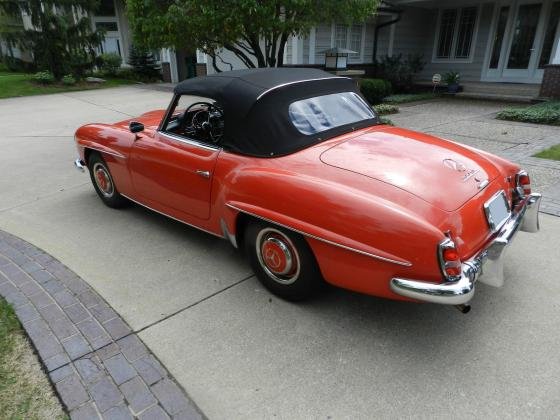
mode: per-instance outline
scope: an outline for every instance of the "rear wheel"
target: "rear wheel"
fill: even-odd
[[[128,202],[118,191],[115,185],[107,165],[101,155],[97,153],[94,153],[89,156],[88,165],[90,175],[94,188],[101,199],[106,205],[112,208],[120,208],[126,205]]]
[[[255,222],[248,225],[245,234],[245,250],[253,270],[262,284],[274,294],[287,300],[296,301],[308,298],[318,291],[324,283],[315,258],[309,246],[301,235],[273,225],[259,222]]]

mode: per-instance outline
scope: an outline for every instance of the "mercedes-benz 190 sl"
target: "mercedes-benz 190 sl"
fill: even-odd
[[[88,124],[78,129],[75,135],[79,156],[74,165],[83,171],[87,168],[97,195],[109,207],[121,207],[131,201],[219,237],[244,250],[257,277],[271,292],[285,299],[298,300],[309,297],[325,283],[384,298],[454,305],[467,312],[478,281],[500,287],[504,280],[504,254],[518,230],[537,232],[540,195],[532,192],[528,173],[515,164],[480,150],[429,135],[383,124],[361,95],[355,81],[318,70],[281,68],[241,70],[188,79],[176,85],[169,108],[145,113],[140,117],[111,124]]]

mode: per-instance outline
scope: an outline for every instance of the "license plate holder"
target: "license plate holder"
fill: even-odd
[[[511,214],[508,202],[504,191],[502,189],[492,196],[484,205],[484,209],[486,216],[490,229],[494,232],[498,231],[505,223],[509,218]]]

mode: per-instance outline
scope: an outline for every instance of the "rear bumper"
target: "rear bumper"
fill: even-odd
[[[503,270],[504,266],[504,254],[506,250],[518,231],[535,232],[539,231],[539,223],[538,214],[541,198],[541,194],[534,193],[527,196],[517,204],[511,216],[488,247],[469,260],[462,263],[462,274],[460,279],[454,282],[448,282],[436,284],[417,280],[398,278],[393,278],[390,283],[392,291],[400,295],[417,300],[434,303],[456,305],[464,304],[470,301],[474,295],[476,282],[478,281],[498,287],[502,286],[504,282]]]

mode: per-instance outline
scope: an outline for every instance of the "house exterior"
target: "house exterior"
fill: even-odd
[[[326,22],[313,28],[304,37],[292,37],[289,41],[285,53],[285,65],[323,65],[325,60],[323,51],[332,47],[347,48],[357,52],[349,56],[349,66],[365,67],[386,55],[393,56],[401,53],[405,58],[410,54],[422,54],[426,65],[417,77],[422,80],[431,80],[433,74],[454,71],[461,73],[461,80],[467,82],[494,82],[538,84],[542,83],[545,66],[549,64],[560,64],[560,29],[558,24],[560,15],[560,0],[504,0],[500,1],[424,0],[395,0],[382,3],[377,16],[368,18],[364,24],[344,25],[333,22]],[[222,52],[223,61],[233,63],[237,69],[242,66],[230,53]],[[199,61],[210,63],[207,57],[199,53]],[[211,73],[215,70],[208,64],[206,72]],[[226,70],[230,67],[220,64],[221,69]]]
[[[460,73],[462,82],[492,82],[507,83],[542,84],[546,67],[549,74],[544,80],[560,89],[560,0],[393,0],[382,2],[375,16],[367,17],[364,23],[348,25],[331,22],[325,22],[313,28],[304,36],[290,38],[285,48],[284,65],[323,66],[325,61],[324,51],[333,47],[346,48],[356,52],[348,57],[349,66],[367,70],[375,61],[387,56],[421,54],[426,65],[417,77],[421,82],[431,80],[433,74],[455,71]],[[106,35],[99,52],[112,52],[120,54],[126,66],[132,41],[123,0],[101,0],[98,12],[91,17],[93,27],[105,29]],[[210,58],[199,50],[194,56],[164,48],[155,55],[161,60],[166,82],[177,82],[185,78],[215,72]],[[244,67],[240,60],[228,51],[219,51],[217,65],[222,71]],[[26,52],[15,51],[25,59]]]

